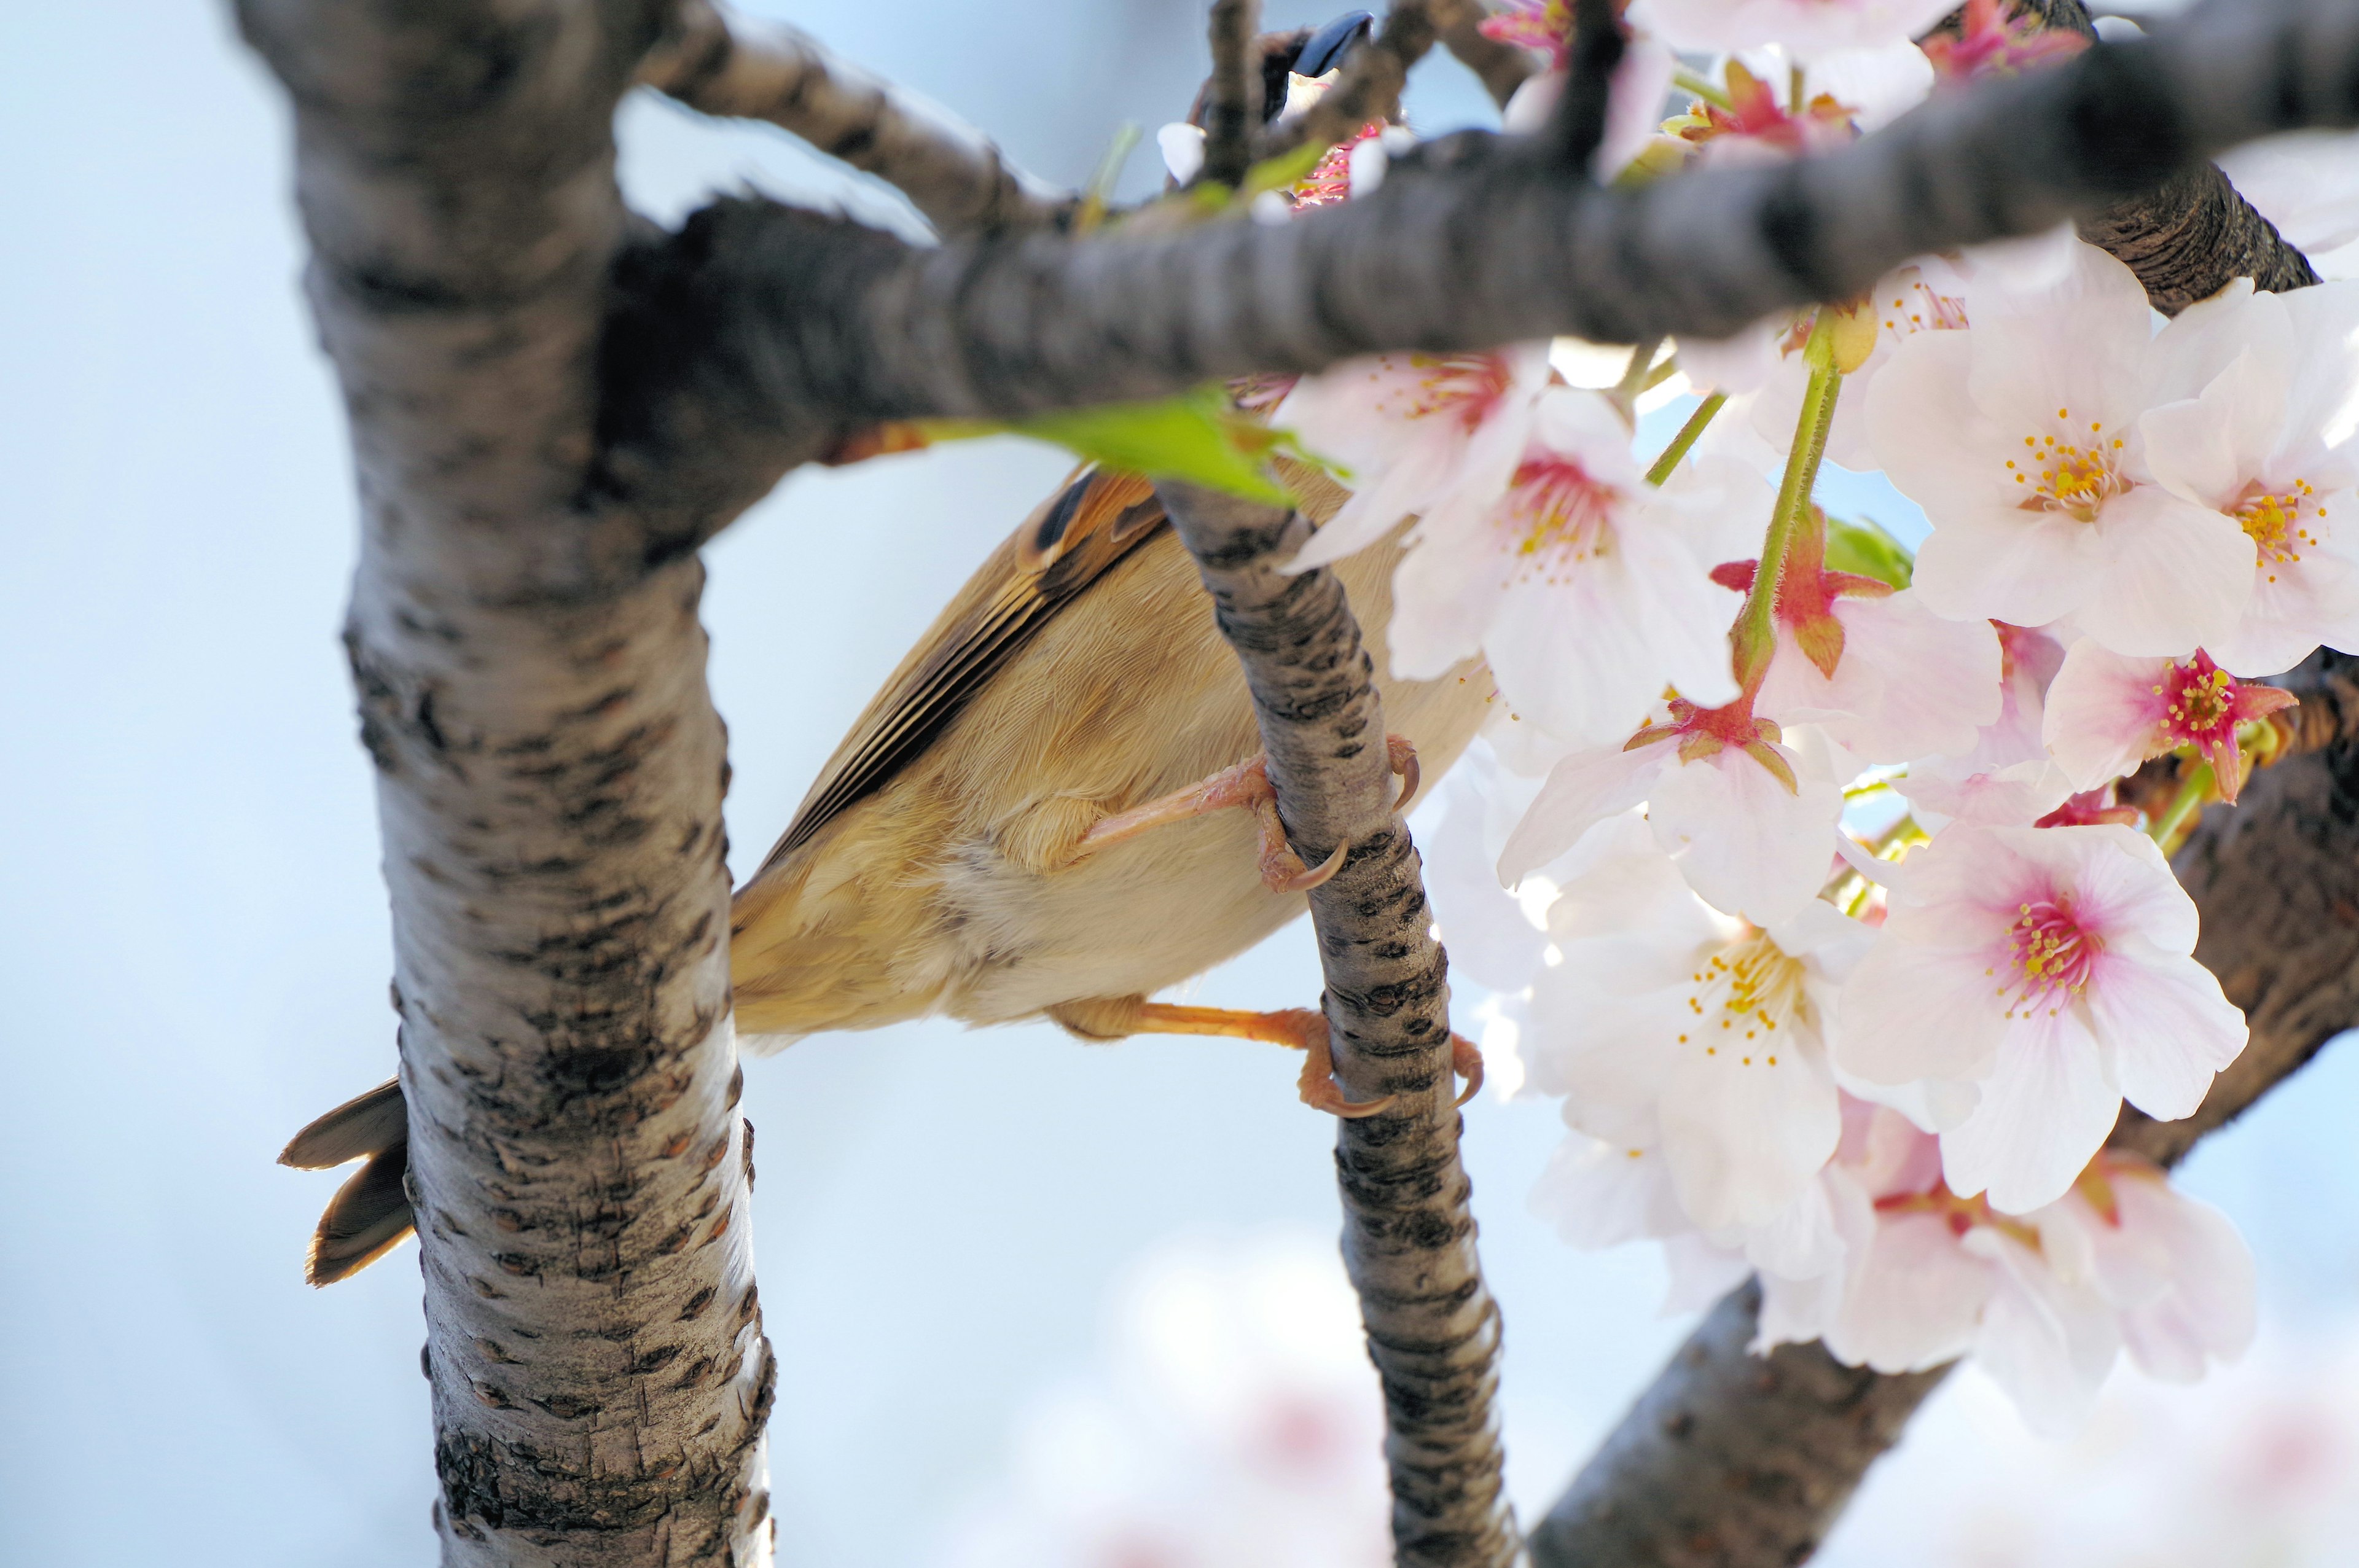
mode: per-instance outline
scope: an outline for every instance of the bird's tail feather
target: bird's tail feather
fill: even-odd
[[[397,1078],[328,1111],[299,1132],[279,1156],[281,1163],[302,1169],[326,1169],[358,1158],[365,1162],[332,1199],[316,1229],[306,1257],[306,1279],[316,1287],[346,1279],[392,1249],[413,1231],[412,1213],[404,1183],[408,1168],[406,1107]]]

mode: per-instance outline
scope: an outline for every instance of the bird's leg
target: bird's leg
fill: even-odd
[[[1266,755],[1257,755],[1186,788],[1136,807],[1103,818],[1083,834],[1075,850],[1077,858],[1136,837],[1158,827],[1234,806],[1251,810],[1256,818],[1259,869],[1266,886],[1277,892],[1303,892],[1325,882],[1340,869],[1349,846],[1339,844],[1325,864],[1309,869],[1288,843],[1268,775]],[[1419,777],[1415,748],[1400,735],[1387,735],[1387,759],[1392,772],[1405,780],[1396,808],[1416,792]]]
[[[1307,1053],[1298,1087],[1305,1104],[1344,1117],[1365,1117],[1388,1108],[1395,1097],[1361,1104],[1345,1100],[1334,1080],[1328,1022],[1319,1010],[1295,1009],[1263,1011],[1141,1001],[1125,1021],[1131,1033],[1219,1035],[1245,1038],[1286,1045]],[[1454,1033],[1451,1036],[1453,1073],[1466,1080],[1466,1087],[1454,1104],[1462,1106],[1479,1089],[1484,1077],[1483,1058],[1475,1044]]]

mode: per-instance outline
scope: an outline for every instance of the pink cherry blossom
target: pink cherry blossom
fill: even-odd
[[[1944,81],[1960,83],[1988,76],[2011,74],[2079,52],[2090,40],[2077,32],[2048,26],[2032,7],[2007,0],[1965,0],[1957,34],[1936,33],[1925,38],[1921,47]]]
[[[1696,897],[1641,822],[1622,817],[1587,871],[1564,883],[1548,914],[1558,959],[1534,975],[1529,1000],[1521,1006],[1519,1048],[1529,1090],[1564,1096],[1568,1125],[1620,1147],[1658,1151],[1688,1227],[1712,1232],[1767,1225],[1794,1202],[1832,1153],[1839,1130],[1837,1096],[1825,1049],[1836,984],[1870,941],[1870,932],[1819,900],[1767,930],[1719,914]]]
[[[1876,283],[1865,301],[1876,325],[1875,344],[1864,362],[1845,375],[1826,446],[1826,460],[1848,470],[1867,470],[1877,467],[1867,427],[1868,390],[1902,345],[1921,333],[1966,330],[1965,282],[1957,264],[1936,256],[1905,265]],[[1779,363],[1760,381],[1760,394],[1751,406],[1751,427],[1782,458],[1795,435],[1809,374],[1798,339],[1781,341]]]
[[[1298,382],[1274,413],[1273,424],[1295,431],[1309,450],[1343,467],[1354,495],[1311,539],[1294,563],[1295,570],[1332,563],[1383,537],[1406,516],[1449,505],[1484,507],[1504,492],[1527,449],[1538,398],[1549,379],[1546,342],[1469,354],[1390,353],[1351,361]]]
[[[2321,642],[2346,651],[2359,648],[2359,449],[2352,444],[2359,421],[2359,283],[2331,284],[2288,295],[2257,294],[2242,279],[2221,295],[2183,311],[2154,341],[2157,406],[2139,421],[2152,470],[2161,484],[2233,522],[2246,537],[2248,598],[2238,622],[2202,644],[2237,674],[2262,675],[2289,669]]]
[[[2251,600],[2253,545],[2233,520],[2158,481],[2139,420],[2152,404],[2151,314],[2143,287],[2123,264],[2082,243],[2067,276],[2048,287],[2029,287],[2000,269],[1976,277],[1968,288],[1969,330],[1921,333],[1901,347],[1868,392],[1868,427],[1875,455],[1894,484],[1924,506],[1934,531],[1919,549],[1914,583],[1936,614],[2040,625],[2071,613],[2083,632],[2116,652],[2140,655],[2179,655],[2229,633]]]
[[[2084,638],[2072,646],[2048,693],[2043,726],[2045,742],[2078,789],[2091,789],[2134,771],[2145,759],[2193,744],[2212,765],[2223,799],[2234,802],[2244,776],[2236,728],[2295,703],[2292,694],[2277,688],[2237,683],[2200,648],[2190,661],[2125,658]]]
[[[1737,707],[1709,711],[1675,698],[1658,722],[1640,730],[1620,750],[1583,749],[1558,761],[1502,854],[1500,877],[1510,884],[1566,851],[1599,823],[1645,802],[1649,829],[1699,896],[1719,910],[1770,925],[1793,917],[1818,893],[1833,861],[1835,825],[1842,810],[1841,788],[1824,742],[1786,745],[1776,725],[1743,715]]]
[[[2046,1249],[2060,1267],[2084,1273],[2120,1316],[2125,1344],[2135,1362],[2149,1375],[2178,1383],[2201,1379],[2209,1361],[2235,1359],[2250,1344],[2256,1328],[2254,1260],[2234,1225],[2219,1211],[2178,1193],[2157,1167],[2136,1156],[2105,1150],[2093,1161],[2063,1200],[2035,1217]]]
[[[1836,1062],[1870,1085],[1936,1080],[1976,1088],[1973,1109],[1940,1132],[1949,1187],[2018,1215],[2060,1198],[2113,1127],[2122,1098],[2163,1120],[2190,1115],[2217,1073],[2243,1049],[2246,1027],[2210,972],[2190,957],[2197,931],[2196,910],[2150,839],[2125,827],[1988,828],[1953,823],[1902,863],[1888,894],[1888,914],[1875,945],[1843,987]]]
[[[1715,704],[1735,697],[1724,631],[1741,600],[1712,581],[1693,546],[1704,514],[1742,508],[1767,514],[1767,489],[1741,470],[1728,476],[1761,493],[1742,499],[1707,482],[1658,490],[1649,485],[1630,449],[1629,433],[1606,398],[1593,392],[1560,387],[1541,395],[1521,459],[1502,495],[1479,505],[1470,495],[1432,506],[1417,525],[1394,584],[1395,610],[1388,634],[1394,672],[1408,678],[1432,678],[1481,650],[1515,711],[1569,741],[1599,745],[1630,733],[1669,685]]]

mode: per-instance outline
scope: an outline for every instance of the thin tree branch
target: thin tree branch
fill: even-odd
[[[1474,72],[1496,104],[1504,108],[1522,83],[1540,69],[1528,50],[1484,36],[1479,29],[1486,13],[1479,0],[1435,0],[1430,8],[1438,27],[1440,41],[1460,62]]]
[[[1375,350],[1461,351],[1560,333],[1620,343],[1667,334],[1723,335],[1780,307],[1858,295],[1893,265],[1935,249],[2037,231],[2158,186],[2235,142],[2286,129],[2359,122],[2359,11],[2340,0],[2216,1],[2148,38],[2092,49],[2064,65],[1934,101],[1876,135],[1831,156],[1767,168],[1701,171],[1631,190],[1600,189],[1524,139],[1462,134],[1400,159],[1374,194],[1277,223],[1211,222],[1175,233],[1078,241],[1034,235],[922,251],[846,222],[752,200],[717,203],[638,258],[610,339],[608,438],[614,483],[641,506],[674,512],[681,537],[707,535],[812,450],[810,410],[848,420],[1018,415],[1093,402],[1158,397],[1218,377],[1257,372],[1308,372]],[[686,486],[669,499],[642,490],[650,470]]]
[[[1066,225],[1079,200],[1016,168],[991,140],[941,107],[837,57],[816,40],[786,24],[745,18],[703,0],[680,0],[659,43],[640,64],[639,81],[705,114],[764,121],[789,132],[824,154],[895,185],[945,235]]]
[[[1310,864],[1349,845],[1342,871],[1310,894],[1339,1081],[1354,1100],[1397,1096],[1393,1109],[1339,1124],[1336,1160],[1344,1216],[1343,1252],[1386,1396],[1397,1562],[1408,1568],[1504,1568],[1515,1555],[1515,1526],[1504,1494],[1495,1397],[1500,1317],[1479,1272],[1453,1088],[1445,956],[1433,939],[1417,852],[1395,806],[1382,710],[1358,628],[1339,579],[1324,569],[1289,576],[1277,569],[1309,535],[1299,514],[1169,483],[1160,494],[1212,598],[1218,623],[1243,662],[1288,838]]]
[[[1431,49],[1439,37],[1427,0],[1395,0],[1375,37],[1346,59],[1336,84],[1302,115],[1270,125],[1263,156],[1272,156],[1305,145],[1332,146],[1350,136],[1367,124],[1391,119],[1397,111],[1408,72]]]
[[[1614,76],[1625,50],[1625,38],[1613,0],[1572,0],[1565,87],[1545,132],[1556,156],[1568,167],[1587,172],[1605,134]]]
[[[1910,1415],[1952,1368],[1892,1376],[1841,1365],[1819,1344],[1780,1346],[1764,1357],[1749,1354],[1760,1297],[1749,1281],[1716,1306],[1535,1529],[1528,1543],[1535,1568],[1787,1568],[1814,1552],[1875,1462],[1898,1440]],[[2169,1166],[2301,1067],[2333,1036],[2359,1021],[2359,664],[2329,654],[2301,685],[2305,713],[2334,713],[2342,739],[2257,774],[2234,809],[2212,808],[2173,866],[2201,913],[2198,956],[2247,1015],[2251,1040],[2188,1119],[2158,1122],[2126,1105],[2108,1143]]]
[[[1205,91],[1203,178],[1234,188],[1241,185],[1254,157],[1262,118],[1263,72],[1257,29],[1259,0],[1212,0],[1208,27],[1212,69]]]
[[[346,395],[361,493],[361,548],[345,634],[377,790],[393,932],[411,1205],[419,1238],[444,1564],[766,1563],[766,1429],[777,1376],[755,1292],[726,951],[723,730],[705,687],[700,565],[689,556],[610,571],[617,533],[645,540],[643,520],[582,503],[595,445],[597,348],[627,222],[614,182],[613,114],[659,22],[652,7],[519,0],[502,5],[354,5],[324,0],[241,0],[239,24],[293,98],[311,310]]]

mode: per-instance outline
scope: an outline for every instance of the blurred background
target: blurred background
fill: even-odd
[[[148,1562],[368,1568],[431,1562],[429,1440],[414,1250],[324,1293],[300,1282],[302,1244],[336,1181],[271,1163],[294,1128],[391,1070],[387,935],[370,784],[336,639],[355,534],[342,417],[299,301],[284,104],[215,5],[95,0],[0,15],[16,80],[0,105],[7,232],[0,237],[0,1563],[87,1568]],[[1375,1563],[1384,1560],[1374,1391],[1335,1258],[1331,1123],[1296,1103],[1286,1054],[1238,1042],[1149,1039],[1084,1048],[1052,1029],[925,1026],[813,1039],[747,1073],[763,1173],[756,1210],[766,1317],[784,1368],[771,1451],[783,1563],[830,1567]],[[1955,1379],[1868,1489],[1823,1562],[2318,1563],[2299,1531],[2348,1547],[2359,1412],[2359,1184],[2345,1123],[2359,1097],[2359,1050],[2339,1047],[2188,1166],[2188,1184],[2234,1214],[2260,1254],[2265,1336],[2244,1368],[2192,1394],[2118,1377],[2104,1414],[2073,1446],[2038,1444],[1975,1378]],[[1000,439],[794,477],[710,550],[713,683],[734,739],[736,866],[750,870],[867,696],[956,585],[1068,467],[1056,450]],[[1190,0],[1016,0],[995,6],[808,0],[792,16],[846,53],[953,106],[1047,177],[1080,182],[1126,119],[1151,129],[1184,108],[1201,73],[1201,7]],[[1576,1254],[1526,1212],[1526,1195],[1560,1131],[1551,1106],[1484,1097],[1467,1116],[1486,1269],[1507,1317],[1506,1426],[1518,1506],[1540,1509],[1688,1325],[1658,1314],[1664,1275],[1651,1249]],[[897,197],[820,165],[782,135],[633,101],[620,119],[625,189],[658,219],[743,187],[908,224]],[[1299,925],[1201,982],[1201,1000],[1252,1007],[1309,1004],[1320,982]],[[1439,58],[1419,74],[1410,109],[1427,132],[1495,120],[1471,76]],[[1903,503],[1871,484],[1832,499],[1907,530]],[[1132,193],[1160,178],[1149,140],[1125,177]],[[1270,25],[1326,20],[1325,8],[1270,4]],[[2142,1529],[2152,1553],[2114,1554]]]

